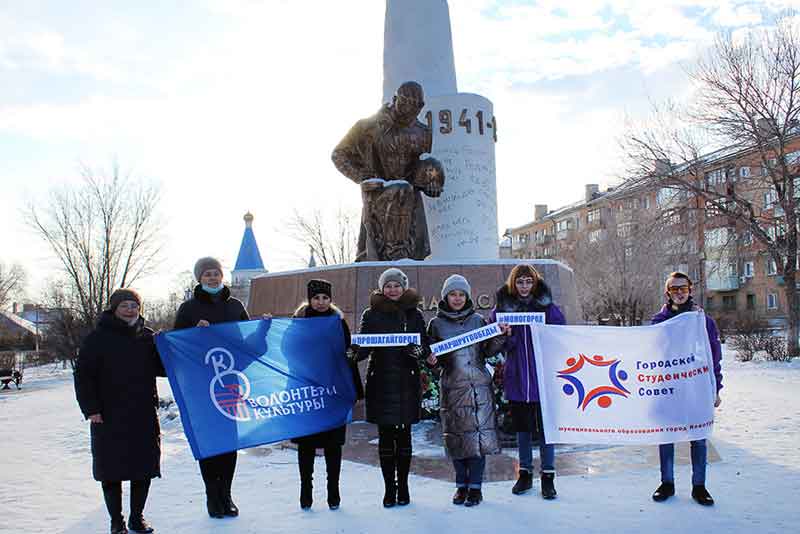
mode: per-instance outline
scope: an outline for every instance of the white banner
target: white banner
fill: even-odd
[[[442,355],[459,349],[497,336],[502,333],[498,323],[492,323],[488,325],[465,333],[434,344],[430,345],[431,352],[435,355]]]
[[[535,322],[538,323],[545,324],[545,312],[536,312],[524,313],[516,312],[510,313],[496,313],[496,319],[498,323],[503,323],[511,325],[527,325]]]
[[[382,347],[405,346],[410,344],[421,345],[421,337],[419,333],[376,333],[374,334],[356,334],[351,336],[351,344],[366,347]]]
[[[714,421],[715,381],[711,352],[703,312],[686,312],[657,325],[637,327],[531,325],[533,337],[545,437],[548,443],[657,444],[702,439],[710,436]]]

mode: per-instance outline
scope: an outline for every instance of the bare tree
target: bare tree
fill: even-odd
[[[642,211],[630,213],[630,218],[610,225],[614,230],[605,230],[595,233],[586,233],[577,240],[572,264],[583,266],[576,273],[577,291],[585,320],[603,322],[624,326],[640,325],[660,303],[660,287],[665,265],[670,265],[672,252],[683,246],[685,242],[679,231],[658,223],[652,214]]]
[[[339,208],[333,217],[326,218],[318,209],[307,216],[295,211],[293,216],[289,223],[289,229],[293,236],[311,250],[320,265],[331,265],[352,263],[355,258],[360,219],[357,214]]]
[[[26,281],[26,273],[23,267],[17,263],[9,266],[0,261],[0,309],[6,308],[9,303],[15,298],[22,294]]]
[[[108,302],[111,293],[118,287],[130,287],[138,280],[150,273],[159,261],[162,245],[158,212],[159,188],[122,172],[115,163],[109,172],[97,172],[87,167],[82,167],[80,184],[53,189],[43,204],[31,203],[26,212],[28,223],[39,236],[47,242],[61,266],[62,276],[61,283],[50,288],[48,302],[62,309],[65,349],[68,354],[75,354],[80,338],[78,334],[93,324]]]
[[[787,301],[789,354],[798,355],[798,294],[794,283],[797,263],[797,211],[800,194],[796,180],[800,171],[800,127],[800,41],[796,24],[788,17],[778,21],[773,29],[751,33],[740,40],[729,33],[719,35],[713,45],[688,73],[697,91],[683,110],[671,104],[659,107],[648,125],[632,127],[622,143],[636,180],[679,196],[689,205],[703,214],[702,224],[707,231],[728,227],[732,236],[749,236],[776,263],[778,274],[788,281],[781,287]],[[741,165],[756,172],[736,172]]]

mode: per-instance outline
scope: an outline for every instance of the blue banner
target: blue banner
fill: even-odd
[[[307,435],[335,428],[350,422],[356,395],[351,371],[345,358],[345,342],[340,316],[291,319],[266,319],[226,323],[180,330],[157,335],[156,342],[181,414],[182,424],[195,458],[200,459],[235,450]]]

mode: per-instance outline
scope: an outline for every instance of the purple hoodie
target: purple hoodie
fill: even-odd
[[[721,358],[722,360],[721,347],[717,326],[712,318],[706,314],[706,328],[711,348],[713,365],[716,382],[717,394],[722,388]],[[668,320],[682,312],[674,311],[665,303],[659,312],[651,318],[651,323],[656,324]]]
[[[530,327],[526,325],[513,325],[512,334],[507,338],[504,348],[506,359],[503,379],[505,398],[510,401],[527,402],[539,402],[539,390]],[[553,304],[550,289],[541,281],[534,292],[532,302],[525,304],[509,293],[505,285],[498,290],[496,296],[496,305],[491,314],[491,322],[496,322],[496,313],[501,312],[545,312],[545,324],[554,324],[561,325],[566,324],[566,320],[557,306]]]

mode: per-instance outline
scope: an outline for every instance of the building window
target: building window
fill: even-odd
[[[777,193],[774,189],[763,193],[764,209],[770,209],[777,201]]]
[[[645,210],[649,210],[651,205],[650,202],[650,197],[644,197],[642,200],[642,206]]]
[[[711,309],[713,309],[714,305],[714,301],[713,297],[707,297],[706,300],[706,308],[710,310]]]
[[[746,262],[744,262],[743,267],[743,275],[747,278],[752,278],[754,275],[754,262],[750,261]]]
[[[556,230],[557,232],[569,230],[571,226],[571,220],[567,219],[566,220],[558,221],[556,224]]]
[[[724,295],[722,298],[723,309],[727,311],[734,311],[736,308],[736,299],[735,295]]]
[[[710,186],[722,184],[725,182],[725,169],[717,169],[706,174],[706,180],[708,185]]]
[[[598,241],[600,240],[602,235],[602,231],[600,230],[594,230],[588,233],[588,238],[589,242],[593,243]]]
[[[739,168],[739,177],[743,178],[747,178],[751,176],[751,170],[749,166],[744,166]]]
[[[767,296],[767,309],[770,310],[776,310],[778,307],[778,303],[777,294],[773,293],[768,293]]]
[[[749,230],[747,230],[742,233],[741,239],[743,247],[744,246],[750,246],[752,243],[752,232]]]
[[[601,217],[601,211],[598,207],[597,209],[590,210],[587,215],[587,223],[599,222]]]
[[[767,274],[768,276],[772,276],[777,274],[777,268],[775,260],[771,259],[767,259]]]
[[[754,310],[756,306],[756,298],[755,294],[747,294],[746,299],[746,306],[747,310]]]

